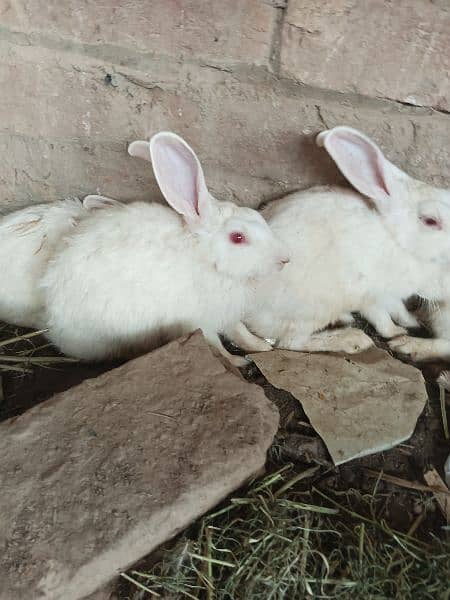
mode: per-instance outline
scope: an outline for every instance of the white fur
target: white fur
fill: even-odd
[[[145,141],[137,140],[133,142],[128,146],[128,153],[133,157],[137,157],[147,161],[151,161],[150,151],[150,147],[149,142]]]
[[[41,328],[45,326],[44,307],[44,298],[39,283],[60,239],[71,232],[76,224],[86,213],[87,208],[76,197],[51,203],[35,205],[9,214],[0,219],[0,270],[3,284],[0,293],[0,319],[21,326]]]
[[[415,320],[405,309],[403,300],[414,294],[436,299],[442,299],[450,288],[446,283],[446,275],[450,262],[450,193],[412,179],[389,162],[374,143],[361,133],[346,127],[338,127],[321,135],[319,141],[329,152],[348,179],[362,194],[342,188],[321,187],[293,194],[281,200],[272,202],[263,212],[272,229],[290,248],[291,262],[281,274],[276,285],[265,281],[259,288],[256,302],[245,321],[251,331],[263,338],[276,338],[279,346],[295,350],[307,349],[311,334],[338,320],[346,313],[360,311],[386,338],[404,333],[404,329],[393,322],[391,317],[404,326],[414,326]],[[319,349],[329,349],[323,335],[324,345]],[[425,221],[436,222],[436,226],[428,226]]]
[[[157,346],[182,334],[201,328],[209,342],[229,358],[217,335],[242,319],[251,299],[254,288],[261,279],[268,278],[279,271],[287,260],[285,248],[256,211],[216,200],[208,192],[200,164],[192,149],[179,137],[171,133],[160,133],[153,137],[150,144],[151,157],[156,178],[165,197],[174,210],[166,206],[137,202],[126,205],[112,205],[84,220],[60,246],[43,280],[47,304],[47,322],[50,339],[66,353],[80,358],[96,360],[114,356],[128,356]],[[229,234],[236,231],[242,232],[248,238],[249,244],[231,244]],[[232,360],[241,364],[241,359]]]
[[[426,323],[436,337],[431,339],[427,338],[419,338],[408,336],[401,336],[389,342],[389,346],[396,352],[407,355],[415,361],[420,362],[439,359],[450,360],[450,282],[446,276],[447,283],[444,286],[444,292],[441,297],[445,298],[444,300],[431,302],[425,307],[426,317]]]
[[[105,207],[116,206],[122,204],[118,201],[105,196],[99,195],[87,195],[83,200],[83,206],[86,210],[90,211],[91,210],[104,209]]]

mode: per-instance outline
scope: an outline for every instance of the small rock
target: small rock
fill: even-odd
[[[450,453],[449,456],[448,456],[444,466],[445,478],[446,483],[449,488],[450,486]]]
[[[412,510],[415,515],[419,515],[423,513],[424,508],[423,507],[423,501],[420,499],[414,499],[412,506]]]
[[[293,432],[289,432],[283,441],[282,446],[283,452],[288,459],[306,463],[314,463],[326,465],[330,465],[331,461],[329,460],[326,448],[324,444],[320,438],[308,436]]]
[[[341,464],[350,460],[392,448],[410,437],[427,400],[427,394],[422,374],[419,370],[394,358],[384,351],[374,347],[364,353],[348,356],[342,354],[320,353],[313,354],[280,350],[252,355],[253,360],[271,384],[289,392],[299,400],[312,425],[323,439],[335,464]]]
[[[258,386],[246,382],[229,372],[213,355],[201,333],[197,332],[57,395],[19,417],[5,422],[0,427],[0,454],[2,466],[0,474],[0,554],[0,600],[77,600],[93,593],[125,569],[181,530],[261,470],[278,424],[278,413]]]

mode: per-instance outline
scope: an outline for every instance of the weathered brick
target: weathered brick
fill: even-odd
[[[128,46],[143,52],[216,61],[221,63],[243,62],[253,64],[267,64],[270,52],[270,46],[276,10],[269,2],[240,0],[153,0],[143,2],[139,0],[118,0],[114,2],[107,0],[65,0],[63,4],[58,0],[16,0],[12,2],[6,1],[6,8],[1,13],[1,23],[15,30],[27,33],[40,32],[63,39],[97,45]]]
[[[13,44],[6,41],[0,44],[0,80],[3,92],[0,96],[0,148],[3,160],[0,170],[0,210],[64,196],[97,192],[128,200],[158,196],[150,165],[126,155],[126,145],[131,140],[149,136],[161,129],[171,129],[184,136],[197,152],[203,164],[209,186],[217,196],[254,206],[266,199],[315,184],[341,181],[338,171],[325,152],[314,145],[313,134],[324,128],[339,124],[353,125],[375,138],[393,161],[413,175],[435,184],[450,184],[450,151],[447,138],[448,116],[429,110],[406,107],[390,102],[354,100],[323,93],[306,93],[302,87],[278,81],[267,74],[255,73],[251,78],[238,70],[231,73],[171,62],[149,61],[134,68],[104,62],[101,58]]]
[[[0,154],[2,160],[0,168],[0,213],[5,213],[20,207],[70,196],[83,196],[89,193],[101,193],[126,200],[159,198],[159,192],[150,167],[130,158],[127,154],[125,141],[120,145],[96,143],[90,139],[74,140],[39,138],[2,133],[0,137]]]
[[[0,552],[0,600],[75,600],[86,597],[163,542],[169,539],[263,468],[267,451],[278,426],[278,413],[259,386],[249,383],[229,372],[212,353],[200,333],[196,333],[55,396],[21,416],[0,425],[0,454],[2,458],[0,477]]]
[[[298,130],[286,132],[291,124],[283,114],[283,101],[269,84],[237,84],[233,74],[186,65],[174,68],[172,64],[161,67],[156,63],[150,73],[122,68],[119,73],[101,61],[68,53],[55,56],[54,51],[4,43],[0,77],[8,91],[0,98],[0,142],[15,149],[5,151],[6,160],[0,171],[3,204],[21,205],[33,202],[33,190],[37,201],[63,195],[78,195],[95,191],[126,199],[147,197],[156,190],[151,174],[151,166],[128,157],[126,153],[127,141],[151,135],[160,129],[171,129],[186,137],[197,152],[203,164],[211,190],[220,196],[255,206],[260,200],[321,179],[335,170],[326,156],[315,148],[311,138],[299,140]],[[314,105],[306,107],[297,104],[291,116],[306,116],[300,127],[312,120],[316,131],[321,126]],[[299,161],[304,155],[308,158],[321,155],[317,165],[309,160]],[[114,72],[108,85],[105,81],[106,72]],[[141,176],[134,181],[136,172]]]
[[[448,2],[435,2],[420,0],[367,0],[361,3],[350,0],[290,0],[284,25],[281,56],[282,74],[312,86],[343,92],[355,92],[376,97],[384,97],[409,103],[450,110],[450,6]]]

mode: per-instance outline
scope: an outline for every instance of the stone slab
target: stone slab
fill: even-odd
[[[213,354],[199,332],[159,349],[56,396],[17,418],[4,422],[0,427],[0,516],[0,600],[75,600],[88,596],[130,565],[170,538],[261,470],[278,424],[278,413],[260,388],[230,373]]]
[[[323,439],[335,464],[341,464],[353,459],[389,449],[407,439],[412,435],[418,418],[423,410],[428,397],[421,371],[394,358],[385,351],[375,347],[360,354],[349,355],[325,353],[312,354],[280,350],[251,355],[255,362],[265,376],[275,387],[288,391],[299,400],[312,425]]]
[[[368,0],[357,2],[350,0],[289,0],[282,36],[281,67],[283,76],[293,78],[305,84],[335,91],[356,93],[374,97],[383,97],[416,105],[428,106],[448,111],[450,107],[450,3],[420,0]]]
[[[117,586],[117,582],[113,580],[113,582],[84,597],[82,600],[120,600],[115,592]]]

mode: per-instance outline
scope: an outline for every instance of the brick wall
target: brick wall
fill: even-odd
[[[343,123],[363,129],[380,143],[388,156],[411,174],[432,183],[450,185],[450,4],[443,0],[173,0],[0,0],[0,211],[65,196],[97,192],[123,199],[150,198],[157,193],[150,166],[126,155],[127,143],[166,128],[182,134],[200,155],[210,188],[220,197],[255,206],[259,201],[314,184],[340,180],[334,165],[313,145],[313,135],[320,129]]]

